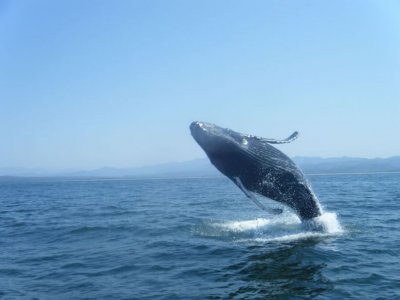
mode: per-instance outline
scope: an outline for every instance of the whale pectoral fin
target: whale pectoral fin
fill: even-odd
[[[274,208],[274,209],[266,207],[256,198],[254,194],[253,194],[245,188],[243,184],[240,179],[241,178],[235,177],[234,176],[233,180],[238,187],[242,190],[245,195],[249,198],[262,210],[274,215],[277,215],[283,213],[283,210],[279,208]]]
[[[295,140],[299,135],[300,134],[296,131],[287,138],[282,140],[272,139],[267,138],[255,137],[257,139],[264,142],[271,144],[278,144],[289,143]]]
[[[277,215],[282,214],[283,213],[283,209],[277,208],[273,208],[275,209],[270,209],[272,210],[272,214]]]
[[[251,199],[254,197],[251,193],[251,192],[246,189],[243,185],[241,181],[238,177],[234,177],[233,180],[234,182],[246,196],[247,197]]]

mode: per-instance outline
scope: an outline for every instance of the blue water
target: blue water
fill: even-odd
[[[286,299],[400,299],[400,174],[377,174],[371,175],[315,176],[308,177],[325,210],[324,232],[313,232],[302,226],[294,215],[287,211],[281,216],[270,216],[260,210],[251,202],[227,179],[123,180],[5,179],[0,179],[0,297],[7,299],[265,299],[273,298]]]

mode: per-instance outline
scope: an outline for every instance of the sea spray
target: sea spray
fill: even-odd
[[[337,218],[337,216],[335,212],[325,212],[320,216],[316,218],[315,218],[314,222],[322,227],[322,231],[329,234],[337,234],[343,232],[343,230]]]
[[[343,230],[334,212],[325,212],[320,216],[311,220],[301,222],[297,215],[289,212],[286,212],[281,215],[270,218],[258,218],[242,220],[236,220],[216,221],[205,224],[196,230],[202,236],[228,238],[230,236],[232,240],[248,242],[253,242],[285,241],[317,237],[323,237],[341,234]]]

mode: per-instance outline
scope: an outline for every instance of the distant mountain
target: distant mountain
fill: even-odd
[[[208,159],[197,159],[195,160],[181,162],[169,163],[151,166],[136,168],[114,168],[106,167],[94,170],[77,172],[66,174],[69,176],[88,177],[123,177],[127,176],[132,177],[169,177],[173,178],[182,177],[211,177],[220,176],[218,171],[212,166]]]
[[[123,177],[146,178],[172,178],[195,177],[215,177],[222,176],[219,171],[214,168],[207,158],[181,162],[169,163],[151,166],[136,168],[116,168],[106,167],[94,170],[67,172],[52,171],[41,169],[9,168],[0,168],[0,176],[31,176],[36,177],[40,176],[93,177]],[[375,158],[371,159],[363,158],[344,157],[332,158],[308,157],[294,157],[293,159],[303,171],[306,174],[323,174],[346,173],[361,173],[384,172],[400,172],[400,156],[386,158]]]
[[[52,176],[56,174],[56,172],[45,169],[35,168],[23,168],[13,167],[15,168],[9,167],[11,168],[0,168],[0,176],[12,176],[23,177],[27,177],[34,176],[32,177],[41,176]]]
[[[377,158],[369,159],[365,158],[343,157],[331,158],[309,157],[294,157],[293,159],[303,171],[304,173],[309,174],[351,173],[361,173],[384,172],[400,172],[400,156],[394,156],[396,157],[384,158]]]

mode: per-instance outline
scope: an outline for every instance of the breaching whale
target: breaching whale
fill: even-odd
[[[242,134],[210,123],[200,122],[192,122],[190,128],[192,136],[205,152],[213,165],[221,172],[235,183],[240,189],[262,209],[275,214],[283,212],[279,209],[270,209],[266,207],[255,197],[254,193],[282,203],[295,211],[302,221],[311,219],[321,215],[321,209],[316,197],[302,172],[289,157],[270,144],[288,143],[297,138],[299,132],[295,132],[286,139],[282,140],[263,138],[251,135]]]

